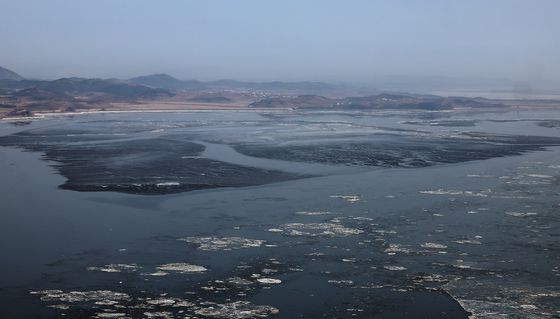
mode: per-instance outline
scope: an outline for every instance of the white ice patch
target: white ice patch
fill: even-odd
[[[538,178],[542,178],[549,179],[554,177],[550,175],[538,174],[527,174],[526,176],[531,177]]]
[[[159,187],[165,187],[174,186],[178,186],[181,184],[178,182],[159,182],[161,183],[156,183],[156,186]]]
[[[446,249],[447,247],[446,245],[435,243],[429,242],[427,242],[420,245],[422,248],[433,249]]]
[[[558,310],[554,307],[555,302],[551,301],[560,297],[560,292],[551,289],[546,287],[542,288],[538,287],[510,287],[497,282],[489,282],[473,280],[456,280],[450,282],[443,287],[464,309],[473,314],[468,318],[479,319],[515,319],[519,318],[528,319],[541,319],[556,318],[558,314]]]
[[[346,227],[342,225],[334,223],[289,223],[280,226],[285,232],[285,234],[292,236],[318,236],[341,237],[355,235],[363,233],[363,231],[358,229]]]
[[[241,319],[264,318],[269,316],[278,314],[279,310],[271,306],[263,305],[255,305],[247,301],[239,301],[223,304],[215,304],[211,306],[194,311],[198,315],[206,317],[229,319]]]
[[[359,195],[331,195],[330,198],[336,198],[345,200],[351,203],[353,203],[357,202],[361,200],[361,196]]]
[[[411,253],[411,250],[407,248],[402,247],[402,245],[392,243],[383,251],[389,255],[394,255],[398,253],[402,253],[406,254]]]
[[[351,280],[328,280],[328,283],[336,284],[341,285],[352,285],[355,283]]]
[[[454,195],[458,196],[477,197],[488,197],[491,192],[491,190],[485,190],[478,192],[466,190],[452,190],[438,189],[436,190],[425,190],[419,191],[419,193],[429,195]]]
[[[268,278],[258,278],[257,281],[262,284],[280,284],[282,281],[280,279]]]
[[[187,237],[178,239],[178,240],[199,245],[198,249],[203,250],[209,251],[226,250],[232,250],[244,248],[261,247],[266,241],[264,240],[250,239],[239,237]]]
[[[332,212],[322,211],[300,211],[295,213],[295,214],[309,216],[315,216],[328,215],[333,214]]]
[[[197,273],[206,272],[207,270],[208,269],[202,266],[194,265],[186,263],[168,263],[170,264],[166,264],[158,266],[157,268],[159,271],[168,272],[174,272],[184,274],[193,273]]]
[[[103,312],[99,313],[96,313],[94,317],[95,318],[124,318],[127,316],[126,313],[110,312]]]
[[[229,283],[235,285],[249,285],[253,284],[253,282],[243,278],[239,277],[232,277],[225,280]]]
[[[407,268],[402,266],[392,265],[386,265],[382,267],[384,268],[384,269],[392,271],[402,271],[407,270]]]
[[[168,273],[163,271],[155,271],[157,272],[149,273],[145,273],[141,275],[157,276],[164,276],[168,275]]]
[[[461,240],[456,240],[455,243],[462,244],[480,245],[482,244],[479,240],[473,239],[465,239]]]
[[[35,295],[39,295],[42,301],[53,301],[71,303],[79,302],[96,301],[126,301],[130,300],[130,296],[128,294],[116,292],[108,290],[80,291],[75,291],[65,292],[61,290],[44,290],[40,291],[32,291],[31,294]]]
[[[267,230],[270,232],[283,232],[283,230],[278,228],[271,228]]]
[[[135,264],[109,264],[99,267],[88,267],[87,270],[92,271],[97,271],[113,273],[128,272],[134,272],[141,269],[142,267]]]
[[[158,298],[146,298],[145,302],[150,305],[162,306],[163,307],[167,306],[180,307],[191,307],[195,305],[194,303],[182,299],[176,298],[169,298],[162,297]]]
[[[526,217],[533,216],[537,215],[537,213],[529,212],[506,212],[505,214],[510,216],[517,217]]]

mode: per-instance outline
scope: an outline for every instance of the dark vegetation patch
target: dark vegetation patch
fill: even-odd
[[[560,138],[525,136],[489,135],[479,133],[464,133],[464,137],[452,138],[429,138],[380,135],[374,137],[367,141],[351,142],[346,143],[338,142],[329,142],[309,144],[282,145],[244,144],[235,147],[237,151],[250,156],[282,160],[358,166],[408,167],[421,167],[430,166],[440,163],[455,163],[474,160],[479,160],[521,154],[528,151],[542,150],[546,146],[560,145]]]
[[[39,133],[25,132],[0,138],[0,145],[21,147],[27,150],[42,152],[44,158],[53,162],[52,166],[56,168],[67,180],[60,188],[78,191],[113,191],[137,194],[165,194],[224,187],[244,187],[294,179],[302,176],[277,171],[247,167],[199,157],[205,147],[185,140],[179,136],[168,136],[144,139],[111,142],[109,137],[100,142],[102,138],[75,134],[70,131],[60,135],[59,130],[53,130],[49,136],[44,130]]]

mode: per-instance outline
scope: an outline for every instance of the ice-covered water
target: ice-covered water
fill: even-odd
[[[489,114],[317,113],[256,114],[240,112],[88,115],[35,121],[24,127],[0,122],[0,168],[2,200],[0,218],[0,316],[4,318],[232,318],[467,318],[470,312],[475,318],[551,318],[560,316],[560,233],[559,202],[560,150],[557,146],[560,130],[538,124],[560,116],[556,111],[515,112]]]

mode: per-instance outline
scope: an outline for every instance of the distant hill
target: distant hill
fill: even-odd
[[[3,101],[0,105],[0,118],[7,116],[29,116],[38,111],[60,111],[71,112],[77,109],[104,108],[112,102],[134,103],[138,101],[166,99],[174,95],[168,90],[129,83],[119,80],[75,78],[62,78],[52,81],[26,80],[0,80],[0,92],[2,92]]]
[[[173,107],[184,102],[207,103],[206,108],[215,104],[222,106],[264,108],[316,109],[345,110],[376,110],[381,109],[404,110],[441,110],[507,107],[499,101],[480,98],[448,97],[402,93],[387,93],[372,95],[371,90],[353,90],[343,85],[337,85],[319,82],[248,82],[232,80],[202,81],[177,79],[167,74],[155,74],[137,77],[127,80],[70,77],[50,81],[42,80],[26,80],[11,71],[0,68],[0,93],[2,97],[0,104],[0,118],[6,116],[20,116],[39,111],[71,111],[81,109],[107,109],[123,103],[133,108],[140,104],[144,107],[166,107],[167,103]],[[166,103],[152,103],[159,100]]]
[[[58,93],[86,94],[91,93],[104,93],[116,98],[125,99],[148,98],[154,98],[173,95],[169,91],[161,89],[152,88],[142,85],[131,84],[115,80],[92,79],[82,78],[63,78],[53,81],[43,81],[36,85],[39,88],[48,91]]]
[[[26,98],[31,99],[37,101],[74,101],[75,99],[71,96],[67,94],[43,90],[35,87],[24,89],[14,92],[13,96],[17,98]]]
[[[112,99],[122,100],[133,99],[150,99],[164,97],[168,97],[173,95],[170,91],[158,88],[153,88],[142,85],[133,84],[118,80],[114,80],[79,78],[62,78],[51,81],[25,80],[18,81],[10,80],[0,80],[0,88],[22,91],[17,94],[21,97],[27,93],[34,93],[28,97],[33,97],[36,93],[40,91],[42,96],[47,93],[77,95],[103,94]],[[34,88],[38,90],[27,90]]]
[[[10,80],[19,81],[24,79],[23,77],[16,73],[8,69],[1,67],[0,68],[0,80]]]
[[[294,97],[293,96],[267,97],[250,104],[250,107],[259,108],[285,108],[287,107],[297,109],[320,108],[367,110],[370,109],[401,109],[406,110],[410,109],[425,110],[444,110],[462,107],[474,108],[495,107],[506,107],[503,104],[479,98],[450,97],[448,98],[438,96],[426,95],[389,94],[385,93],[371,96],[350,97],[334,99],[315,95],[302,95]]]
[[[165,74],[153,74],[151,75],[141,76],[133,78],[128,80],[130,83],[142,85],[154,88],[173,89],[182,89],[185,85],[184,81],[179,80],[169,75]]]
[[[153,74],[151,75],[141,76],[129,79],[128,83],[138,84],[148,86],[154,88],[159,88],[173,90],[184,90],[188,91],[199,90],[235,90],[277,92],[297,92],[301,93],[324,92],[335,89],[336,87],[328,83],[304,81],[298,82],[283,82],[279,81],[267,82],[250,82],[225,79],[212,81],[180,80],[167,74]]]

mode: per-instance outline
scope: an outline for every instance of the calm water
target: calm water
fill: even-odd
[[[247,112],[106,114],[44,119],[21,126],[0,122],[0,136],[31,131],[37,143],[61,150],[86,149],[93,159],[105,145],[173,136],[207,147],[198,157],[259,169],[259,176],[270,171],[300,176],[274,182],[262,176],[262,185],[219,188],[155,195],[114,192],[79,192],[57,188],[67,180],[59,174],[60,164],[27,147],[0,147],[1,204],[0,223],[0,317],[5,318],[112,318],[253,318],[270,316],[276,318],[467,318],[469,311],[481,318],[551,318],[560,315],[560,182],[560,147],[552,146],[539,151],[480,160],[453,163],[411,168],[369,166],[358,163],[333,164],[331,160],[298,162],[266,157],[254,157],[235,151],[239,145],[285,147],[368,141],[388,134],[394,141],[419,137],[436,146],[440,139],[465,132],[560,137],[560,129],[537,126],[540,119],[560,119],[560,112],[551,111],[473,114],[327,113],[287,114],[259,114]],[[149,166],[130,171],[129,167],[146,159],[123,157],[110,167],[124,167],[129,175],[147,175],[161,183],[174,183],[168,177],[154,176]],[[456,121],[472,120],[473,126],[434,126],[437,120]],[[430,157],[416,149],[410,156]],[[224,174],[239,174],[228,167]],[[181,165],[178,157],[168,165]],[[423,122],[412,125],[405,121]]]

